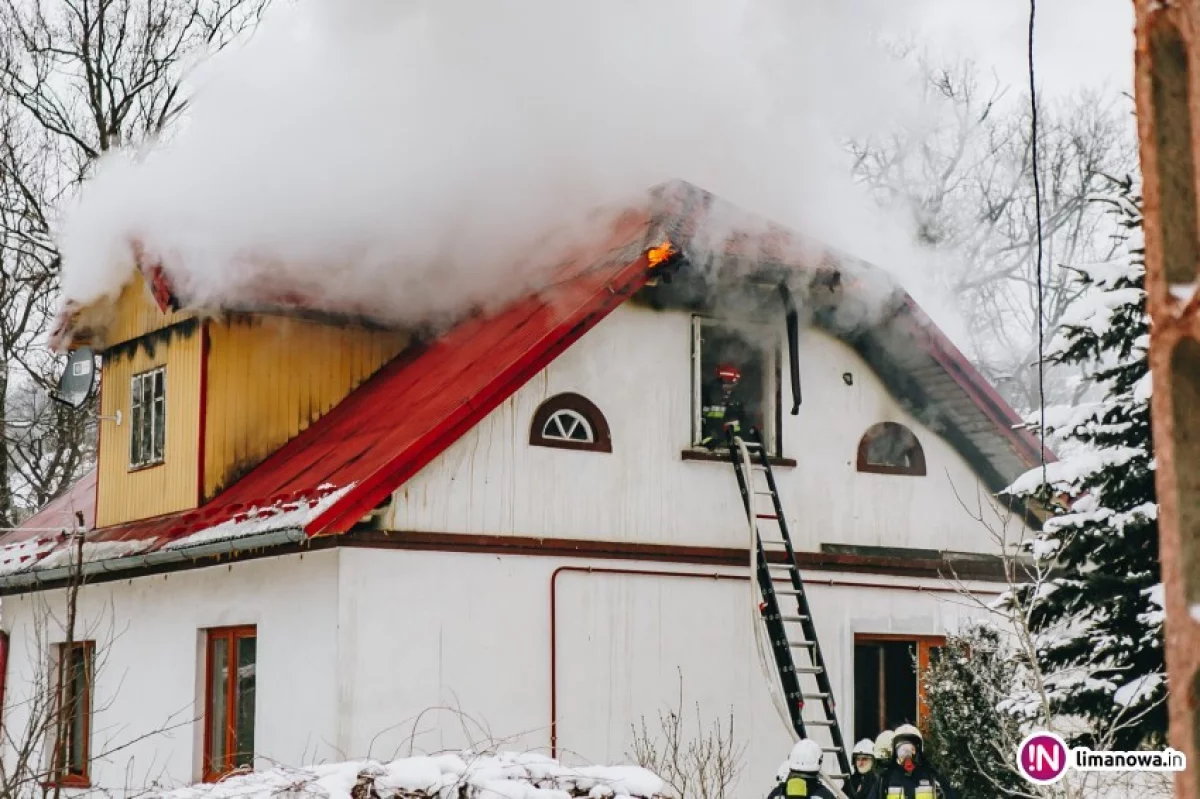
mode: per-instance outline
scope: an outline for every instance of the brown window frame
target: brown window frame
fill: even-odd
[[[214,653],[216,641],[227,641],[227,655],[232,661],[231,665],[236,665],[237,641],[251,637],[257,639],[257,625],[239,625],[207,629],[205,639],[205,694],[203,740],[202,778],[204,782],[215,782],[240,768],[232,763],[233,756],[238,753],[236,737],[237,701],[237,668],[228,668],[224,722],[225,731],[224,762],[214,765],[212,752],[213,696]]]
[[[95,668],[95,641],[77,641],[57,644],[55,707],[49,785],[65,787],[90,787],[90,744]],[[82,714],[82,739],[80,748],[83,764],[76,770],[72,770],[73,764],[64,764],[64,747],[69,745],[63,734],[72,721],[64,716],[64,703],[69,684],[64,681],[65,671],[74,650],[82,650],[84,654],[85,677],[83,694],[78,705]]]
[[[534,446],[571,450],[612,453],[610,428],[604,415],[597,406],[585,397],[576,393],[566,392],[550,397],[541,404],[535,412],[531,423],[529,444]],[[593,441],[589,442],[573,441],[544,437],[545,426],[556,413],[564,410],[573,412],[583,417],[592,429]]]
[[[857,471],[867,473],[916,476],[926,476],[927,472],[925,453],[918,437],[908,426],[895,422],[881,422],[871,426],[860,439],[857,452]],[[913,464],[907,467],[884,465],[869,462],[867,458],[868,447],[874,439],[885,432],[899,430],[911,437],[915,445]]]
[[[944,647],[946,643],[946,635],[922,634],[862,633],[855,633],[853,637],[853,645],[877,642],[891,642],[912,643],[916,645],[917,655],[916,683],[917,689],[917,715],[916,726],[920,727],[929,712],[923,678],[929,667],[932,649]]]

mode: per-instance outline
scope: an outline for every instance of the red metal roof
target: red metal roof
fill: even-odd
[[[830,256],[785,230],[749,217],[746,232],[709,241],[706,213],[729,225],[730,213],[713,195],[678,182],[656,190],[645,208],[629,211],[614,222],[610,236],[567,259],[554,273],[554,282],[494,314],[469,317],[435,340],[401,354],[329,412],[200,509],[99,529],[87,537],[89,542],[145,541],[149,551],[220,525],[263,522],[259,529],[278,529],[300,525],[312,536],[346,531],[645,284],[654,273],[646,251],[668,238],[696,265],[732,258],[812,273],[831,268]],[[1017,416],[926,316],[906,297],[905,314],[921,331],[919,347],[969,405],[1007,461],[1005,471],[1036,464],[1037,443],[1027,431],[1013,429]],[[72,489],[73,503],[94,497],[94,491]],[[0,538],[1,545],[28,537],[20,531]],[[33,519],[52,511],[54,502]]]
[[[646,252],[660,242],[648,211],[627,213],[615,221],[610,237],[578,253],[556,270],[553,284],[527,296],[494,315],[468,318],[434,341],[402,353],[319,420],[201,508],[99,529],[87,537],[90,543],[156,539],[153,549],[224,523],[254,522],[298,510],[314,510],[303,526],[309,534],[337,533],[348,529],[401,484],[439,454],[647,282],[653,271]],[[336,493],[335,502],[320,502]]]
[[[39,511],[20,524],[22,529],[30,532],[30,538],[37,531],[50,531],[64,529],[75,529],[77,522],[75,516],[77,512],[83,514],[84,529],[91,529],[94,523],[96,479],[96,470],[92,469],[83,475],[62,494],[42,507]]]

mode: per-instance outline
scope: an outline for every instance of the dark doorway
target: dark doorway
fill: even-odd
[[[917,641],[879,641],[867,640],[855,642],[854,680],[855,684],[855,739],[874,738],[884,729],[893,730],[901,724],[917,724],[918,718]]]

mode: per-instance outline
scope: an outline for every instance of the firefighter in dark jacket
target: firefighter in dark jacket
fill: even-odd
[[[734,393],[741,379],[741,371],[733,364],[719,364],[711,378],[703,385],[702,428],[701,446],[711,449],[726,447],[728,435],[742,435],[742,420],[744,409]]]
[[[880,781],[871,791],[867,799],[958,799],[958,793],[947,784],[923,758],[923,739],[918,729],[910,724],[896,728],[893,740],[894,761],[889,768],[883,772]]]
[[[870,739],[864,738],[857,743],[853,750],[853,769],[846,785],[846,792],[851,799],[865,799],[869,796],[870,791],[879,780],[879,776],[876,772],[875,767],[876,762],[874,744]]]
[[[819,797],[823,799],[838,799],[831,791],[820,783],[819,776],[823,755],[821,746],[815,741],[805,739],[795,744],[787,761],[788,774],[768,795],[768,799],[797,799],[801,797]]]

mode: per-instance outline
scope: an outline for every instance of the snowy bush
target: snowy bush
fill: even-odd
[[[296,769],[280,767],[226,778],[219,782],[148,794],[163,799],[278,799],[282,797],[309,797],[325,799],[571,799],[578,796],[593,799],[658,799],[669,795],[665,782],[650,772],[637,766],[594,767],[569,767],[547,757],[529,753],[480,754],[471,752],[404,758],[390,762],[356,761]]]

